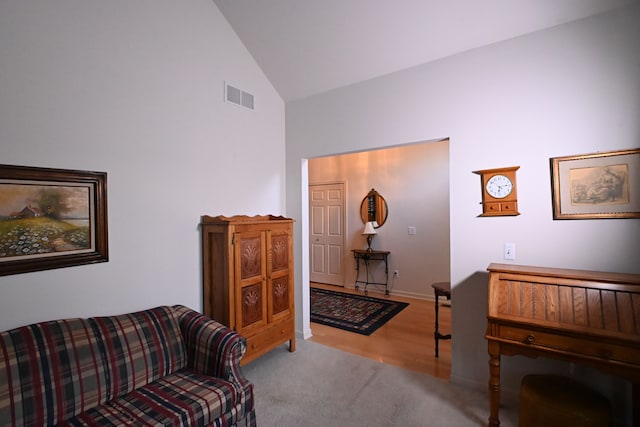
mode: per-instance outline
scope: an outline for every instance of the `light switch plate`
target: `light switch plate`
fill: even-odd
[[[515,247],[515,243],[505,243],[504,246],[504,259],[507,260],[515,260],[516,258]]]

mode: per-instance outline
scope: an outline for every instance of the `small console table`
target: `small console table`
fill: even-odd
[[[356,260],[356,268],[357,272],[355,284],[355,289],[359,290],[359,284],[364,284],[364,294],[368,295],[367,287],[370,285],[379,285],[385,287],[385,295],[389,295],[388,280],[389,282],[388,265],[388,259],[389,251],[382,251],[362,249],[353,249],[352,251]],[[380,261],[384,261],[385,267],[385,282],[373,282],[369,280],[370,275],[369,270],[370,260]],[[361,259],[364,263],[366,275],[365,280],[360,280],[360,265]]]

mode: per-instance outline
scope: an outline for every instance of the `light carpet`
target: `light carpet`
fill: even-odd
[[[338,426],[405,426],[409,427],[440,426],[486,426],[489,413],[488,395],[484,393],[460,387],[428,375],[410,371],[312,342],[298,339],[295,353],[288,353],[288,345],[281,346],[245,366],[243,370],[248,379],[254,383],[257,423],[258,427],[291,427],[296,426],[315,427]],[[502,408],[500,413],[501,427],[512,427],[517,425],[517,412],[512,408]]]

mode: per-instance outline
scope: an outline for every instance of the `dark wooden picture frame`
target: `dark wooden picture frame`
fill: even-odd
[[[572,156],[550,158],[552,189],[553,219],[594,219],[617,218],[640,218],[640,148]]]
[[[5,165],[0,165],[0,276],[102,262],[108,262],[107,187],[107,173],[98,172]]]

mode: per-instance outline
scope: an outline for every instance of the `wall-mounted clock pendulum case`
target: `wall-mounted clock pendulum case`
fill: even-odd
[[[481,176],[483,213],[478,216],[512,216],[519,215],[517,204],[517,193],[516,172],[520,166],[515,166],[510,167],[473,171]]]

